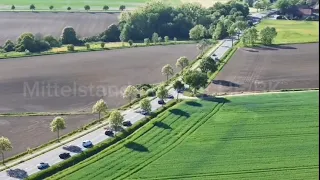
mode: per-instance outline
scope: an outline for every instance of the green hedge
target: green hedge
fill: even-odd
[[[78,154],[68,159],[50,167],[49,168],[32,175],[27,178],[29,180],[37,180],[44,179],[53,175],[80,162],[104,150],[110,146],[113,145],[123,139],[130,135],[138,129],[140,128],[152,119],[156,117],[167,109],[171,107],[181,101],[173,100],[152,113],[151,116],[146,117],[139,121],[135,123],[130,127],[126,129],[122,132],[117,135],[113,138],[110,138],[94,146],[94,147],[82,152],[81,154]]]

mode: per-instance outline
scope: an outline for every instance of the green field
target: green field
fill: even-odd
[[[319,128],[318,115],[318,91],[314,92],[303,92],[233,97],[225,99],[186,101],[175,106],[144,127],[124,142],[106,150],[90,159],[68,169],[49,179],[63,180],[100,179],[209,179],[306,179],[317,179],[319,175],[318,152]]]
[[[319,42],[319,22],[305,21],[301,21],[281,20],[263,20],[257,27],[258,31],[267,26],[271,27],[275,27],[278,33],[278,34],[274,42],[274,44],[281,44],[298,43]]]

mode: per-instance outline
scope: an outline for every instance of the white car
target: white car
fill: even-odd
[[[47,163],[42,162],[38,164],[37,167],[39,170],[45,169],[49,167],[49,164]]]
[[[85,148],[93,146],[92,142],[88,140],[82,142],[83,147],[85,147]]]

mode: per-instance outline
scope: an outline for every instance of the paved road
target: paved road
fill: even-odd
[[[53,165],[63,161],[58,157],[60,153],[67,151],[61,148],[63,147],[60,146],[55,149],[49,151],[43,154],[32,159],[26,161],[15,166],[10,169],[15,170],[17,169],[30,175],[40,171],[37,169],[37,165],[41,162],[46,162],[50,164],[48,165]],[[83,150],[86,150],[82,146],[82,142],[85,140],[89,140],[93,142],[93,144],[97,144],[109,138],[108,136],[104,135],[104,129],[103,127],[74,140],[66,145],[74,145],[79,147]],[[232,44],[232,39],[227,38],[223,40],[222,44],[218,47],[214,53],[220,60],[227,50],[231,48]],[[145,116],[137,113],[132,109],[123,112],[125,121],[129,121],[133,124],[142,119]],[[9,177],[6,171],[0,171],[0,180],[15,180],[16,178]],[[152,112],[162,106],[158,104],[158,98],[156,98],[151,101],[152,108]],[[176,97],[177,93],[172,89],[169,89],[169,93]],[[71,156],[77,153],[70,152]],[[170,99],[167,99],[165,101],[169,103]],[[237,41],[235,37],[233,43]],[[182,95],[179,95],[180,98],[183,98]]]
[[[33,174],[39,171],[37,168],[37,163],[44,162],[49,163],[49,165],[54,165],[64,160],[59,159],[59,154],[63,152],[68,152],[62,148],[64,146],[60,146],[55,149],[49,151],[43,154],[32,159],[26,161],[22,163],[11,168],[12,170],[18,169],[24,171],[29,175]],[[85,140],[90,140],[93,144],[97,144],[109,138],[111,138],[104,134],[105,131],[103,127],[92,132],[74,140],[68,143],[67,145],[72,145],[80,147],[82,150],[86,150],[82,146],[82,142]],[[133,124],[142,119],[144,115],[137,113],[132,109],[123,112],[125,121],[129,121]],[[218,58],[221,58],[226,51],[231,48],[231,39],[225,39],[219,48],[214,52]],[[16,178],[13,178],[8,176],[6,171],[0,171],[0,180],[12,180]],[[158,103],[158,98],[156,98],[151,101],[152,111],[153,111],[161,107]],[[176,97],[177,92],[172,89],[169,89],[169,93]],[[69,152],[71,155],[75,155],[76,153]],[[164,101],[168,102],[172,99],[167,99]],[[179,95],[180,98],[183,98],[183,95]]]

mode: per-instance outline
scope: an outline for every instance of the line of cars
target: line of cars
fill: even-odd
[[[61,152],[63,153],[59,154],[59,158],[64,160],[70,158],[71,156],[70,152],[79,153],[83,152],[81,148],[77,146],[73,145],[65,145],[67,146],[63,146],[63,149],[69,152]],[[49,164],[44,162],[40,162],[37,166],[38,170],[42,170],[47,168],[51,166]],[[93,147],[93,143],[89,140],[86,140],[82,142],[82,146],[85,148],[89,148]],[[104,134],[108,136],[112,137],[114,136],[114,132],[113,131],[110,127],[106,127],[105,130],[106,130]],[[132,123],[129,121],[125,121],[121,123],[124,127],[128,127],[132,126]],[[148,115],[148,112],[143,110],[138,110],[134,112],[140,113],[143,115]],[[165,104],[165,102],[163,99],[159,99],[161,100],[158,100],[158,104]],[[174,99],[174,96],[170,94],[165,98],[172,99]],[[177,92],[180,93],[182,92]]]
[[[71,156],[69,152],[77,153],[81,153],[82,151],[82,149],[80,147],[72,145],[65,145],[67,146],[63,146],[63,149],[67,151],[70,151],[68,152],[64,152],[60,154],[59,153],[59,158],[64,160],[70,158]],[[41,170],[46,169],[51,166],[48,163],[44,162],[40,162],[37,166],[38,169]],[[89,148],[93,147],[93,143],[89,140],[86,140],[82,142],[82,146],[85,148]]]

